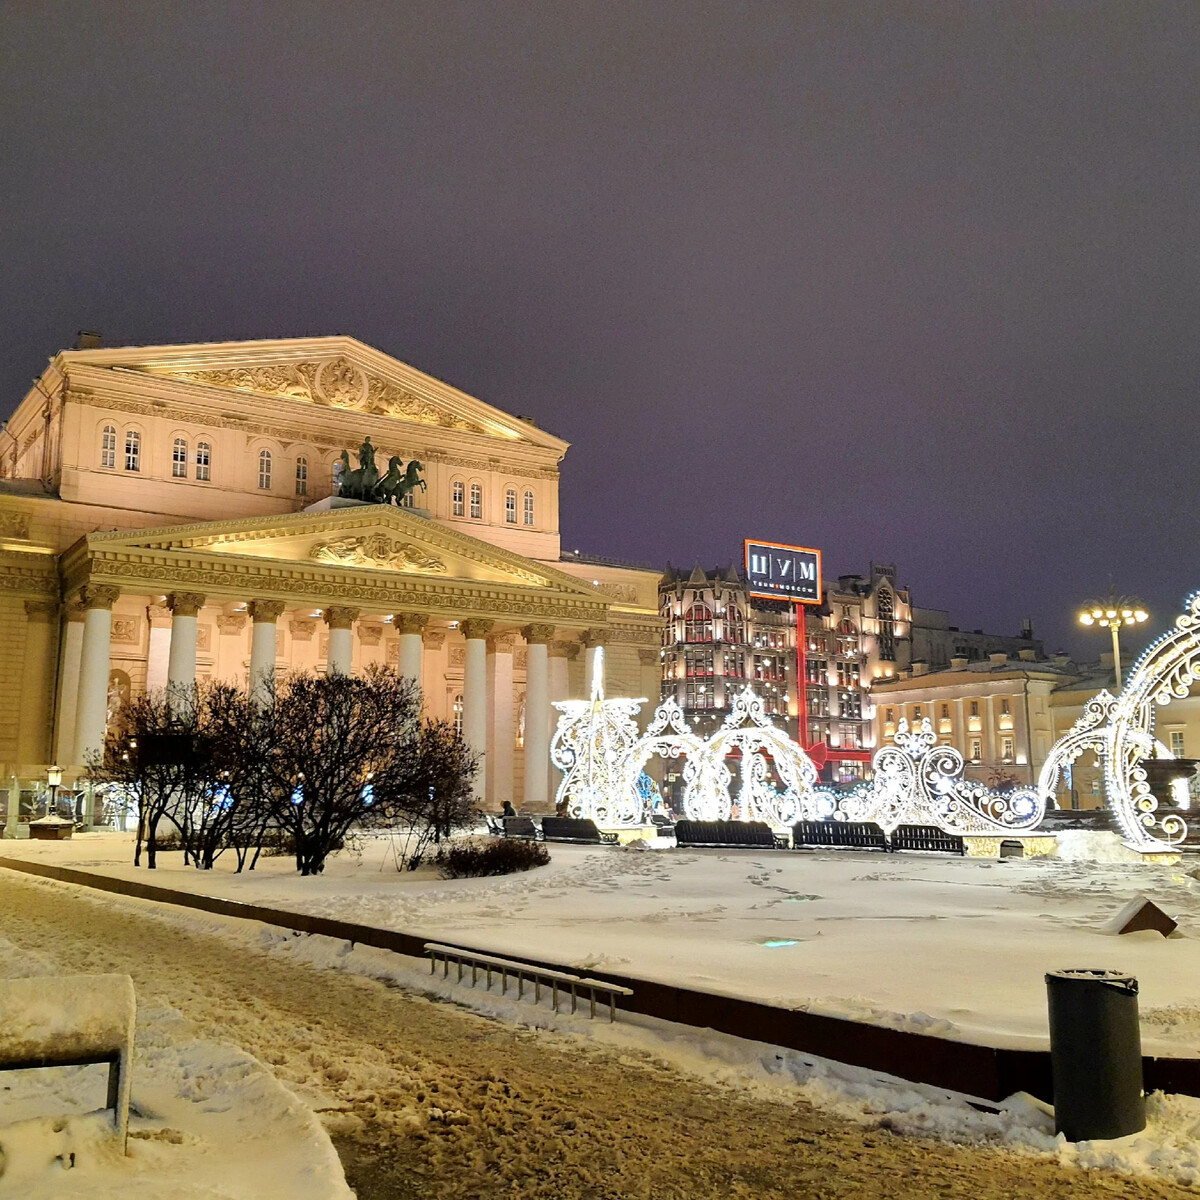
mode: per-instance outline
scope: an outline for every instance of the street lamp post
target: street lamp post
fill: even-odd
[[[51,796],[47,815],[57,815],[57,792],[62,780],[63,770],[56,765],[47,768],[47,780],[50,788]]]
[[[1116,597],[1111,587],[1107,600],[1088,602],[1078,615],[1079,622],[1086,626],[1096,625],[1109,628],[1111,634],[1113,651],[1116,692],[1120,692],[1122,686],[1119,632],[1123,625],[1135,625],[1145,622],[1149,617],[1142,601],[1133,597]]]

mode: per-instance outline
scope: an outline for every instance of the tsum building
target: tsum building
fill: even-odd
[[[114,349],[91,344],[57,353],[6,424],[0,446],[0,755],[9,791],[9,830],[55,763],[74,780],[124,698],[145,689],[218,678],[245,682],[254,669],[356,671],[372,663],[390,664],[421,682],[427,715],[456,721],[485,761],[485,803],[497,808],[506,798],[537,812],[552,805],[548,748],[554,701],[582,694],[587,666],[602,645],[610,692],[653,696],[659,675],[658,574],[561,553],[557,481],[569,443],[346,336]],[[332,500],[335,467],[370,438],[379,466],[420,460],[425,484],[403,507]]]

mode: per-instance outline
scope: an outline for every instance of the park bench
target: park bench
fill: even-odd
[[[114,1134],[123,1154],[126,1150],[136,1009],[133,981],[127,974],[44,976],[0,980],[0,1070],[109,1064],[106,1107],[112,1109]]]
[[[662,837],[673,837],[675,834],[675,823],[667,816],[660,814],[655,814],[651,816],[651,821],[656,829],[657,836]]]
[[[825,848],[879,850],[886,852],[891,849],[884,831],[877,823],[828,820],[802,820],[793,825],[793,845],[796,849],[809,848]]]
[[[486,974],[486,991],[491,989],[493,975],[499,975],[502,983],[502,993],[506,994],[510,975],[516,982],[518,999],[523,999],[527,980],[534,983],[534,1004],[540,1003],[542,987],[550,986],[554,1011],[558,1012],[560,989],[571,994],[571,1013],[576,1013],[580,992],[587,991],[590,1001],[590,1018],[596,1018],[596,993],[607,998],[611,1022],[615,1020],[617,996],[633,996],[633,990],[622,986],[444,944],[426,943],[424,948],[431,961],[431,975],[435,974],[438,962],[442,964],[444,978],[448,978],[450,963],[457,964],[457,982],[463,982],[465,966],[471,968],[471,986],[475,987],[480,970]]]
[[[541,822],[543,841],[568,842],[588,844],[615,844],[618,840],[617,833],[600,831],[593,820],[588,819],[555,817],[545,816]]]
[[[503,837],[524,840],[536,840],[538,836],[538,830],[531,818],[527,816],[516,816],[502,818]]]
[[[678,846],[734,848],[784,849],[789,845],[786,835],[775,835],[769,826],[762,822],[681,820],[675,823],[675,838]]]
[[[936,826],[916,825],[899,825],[892,834],[892,850],[897,851],[913,851],[965,855],[965,843],[961,836],[946,832]]]

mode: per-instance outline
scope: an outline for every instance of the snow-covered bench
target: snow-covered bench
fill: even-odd
[[[114,1131],[123,1153],[126,1147],[136,1007],[132,978],[125,974],[44,976],[0,979],[0,1070],[109,1063],[107,1106],[113,1110]]]

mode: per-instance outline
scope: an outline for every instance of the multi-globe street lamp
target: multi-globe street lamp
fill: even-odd
[[[1116,690],[1120,691],[1122,684],[1119,633],[1122,626],[1142,624],[1149,617],[1142,601],[1134,597],[1117,597],[1111,588],[1107,600],[1087,602],[1078,615],[1079,622],[1086,626],[1096,625],[1107,628],[1111,631]]]

